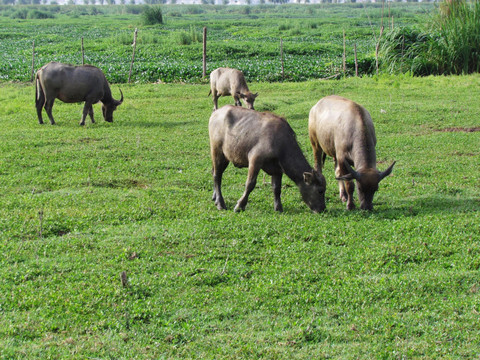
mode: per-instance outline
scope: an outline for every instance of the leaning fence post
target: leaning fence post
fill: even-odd
[[[85,59],[84,50],[84,39],[82,36],[81,40],[81,44],[82,60],[82,67],[85,63],[84,57]]]
[[[203,30],[203,58],[202,56],[203,64],[203,68],[202,75],[204,79],[206,76],[206,61],[207,43],[207,27],[204,27]]]
[[[135,57],[136,44],[137,36],[137,28],[135,28],[134,34],[134,38],[132,46],[133,46],[132,58],[130,68],[128,80],[128,83],[130,83],[131,79],[132,70]]]
[[[34,66],[35,60],[35,41],[33,41],[32,50],[32,61],[31,76],[31,80],[29,81],[33,82],[34,78],[34,72],[35,64]]]

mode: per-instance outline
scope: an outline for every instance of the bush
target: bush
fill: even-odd
[[[162,11],[160,7],[161,6],[146,6],[143,11],[142,13],[143,23],[146,25],[150,25],[163,24],[163,18]]]

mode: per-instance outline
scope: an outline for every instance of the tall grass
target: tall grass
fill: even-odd
[[[476,0],[469,2],[461,0],[443,1],[424,29],[407,27],[394,29],[386,33],[381,50],[381,54],[384,68],[391,73],[400,73],[410,72],[416,75],[429,75],[466,74],[480,71],[480,54],[479,50],[480,38],[480,0]]]
[[[480,71],[480,54],[479,50],[480,42],[480,0],[475,0],[471,2],[454,0],[443,2],[439,9],[437,16],[433,18],[431,26],[431,32],[435,41],[430,41],[429,56],[438,67],[437,72],[440,74],[464,74],[476,72]]]

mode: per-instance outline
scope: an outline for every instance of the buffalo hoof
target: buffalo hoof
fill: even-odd
[[[354,203],[348,203],[347,206],[347,210],[352,211],[353,209],[354,211],[356,207]]]
[[[218,202],[216,201],[215,203],[218,210],[226,210],[227,208],[224,202],[222,201],[223,202],[218,201]]]
[[[237,204],[234,209],[234,212],[238,213],[244,211],[245,209],[245,208],[240,206]]]

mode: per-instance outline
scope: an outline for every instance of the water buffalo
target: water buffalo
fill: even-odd
[[[236,69],[228,68],[218,68],[210,73],[210,82],[211,88],[209,94],[213,94],[214,111],[218,109],[218,97],[223,96],[232,95],[237,106],[242,106],[240,98],[244,99],[249,109],[254,109],[254,102],[259,93],[255,94],[250,92],[244,76],[242,72]]]
[[[53,104],[56,98],[66,103],[85,102],[82,119],[79,125],[84,125],[87,113],[90,117],[93,124],[94,118],[92,105],[100,101],[103,103],[102,110],[105,121],[109,122],[113,122],[113,112],[123,101],[123,94],[120,89],[121,96],[121,100],[115,100],[112,96],[109,84],[105,77],[104,73],[96,67],[90,65],[76,66],[54,62],[50,62],[37,71],[35,79],[36,85],[36,106],[39,123],[43,125],[42,110],[44,107],[52,125],[55,123],[52,113]]]
[[[370,114],[365,108],[348,99],[338,96],[327,96],[319,101],[309,112],[309,135],[315,158],[315,168],[321,172],[327,154],[335,159],[335,172],[336,178],[339,182],[340,198],[347,203],[347,209],[351,210],[355,208],[353,197],[354,189],[353,178],[357,183],[359,200],[361,209],[368,210],[373,210],[373,198],[380,181],[391,173],[395,163],[394,161],[386,171],[381,172],[376,169],[376,139],[374,127]],[[355,166],[356,171],[350,166]]]
[[[209,122],[209,130],[214,186],[213,199],[218,209],[227,209],[221,191],[222,175],[230,161],[237,167],[248,167],[248,175],[244,193],[235,206],[235,211],[244,210],[248,200],[248,196],[255,187],[258,174],[261,169],[272,176],[272,185],[274,196],[274,207],[276,211],[282,212],[283,208],[280,200],[282,176],[283,172],[296,183],[305,202],[314,212],[322,212],[325,208],[325,202],[324,195],[326,186],[324,177],[320,172],[314,171],[305,158],[296,140],[294,132],[286,120],[269,113],[261,113],[253,110],[227,105],[212,113]]]

